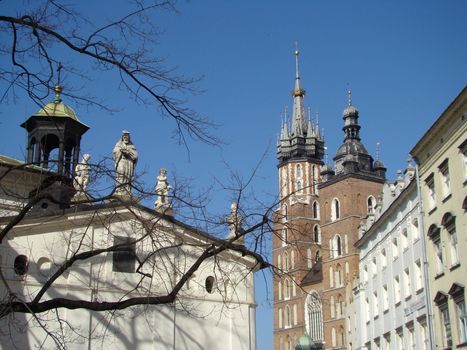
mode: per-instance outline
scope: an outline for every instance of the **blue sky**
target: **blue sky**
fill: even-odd
[[[113,114],[97,109],[75,109],[81,120],[91,127],[82,142],[82,150],[91,154],[94,160],[109,155],[122,130],[129,129],[140,154],[138,169],[146,172],[144,179],[152,184],[160,167],[169,168],[169,177],[174,173],[192,179],[194,188],[203,191],[217,180],[227,182],[232,169],[246,179],[262,159],[251,187],[257,197],[265,202],[273,200],[278,188],[275,152],[275,146],[284,106],[291,107],[295,68],[293,52],[298,41],[302,86],[307,92],[305,102],[313,112],[319,112],[320,125],[324,130],[330,160],[342,140],[342,112],[347,102],[347,85],[351,85],[354,105],[359,109],[362,141],[374,156],[377,142],[381,143],[381,158],[388,168],[388,177],[394,179],[398,169],[404,169],[409,150],[467,83],[467,2],[460,0],[433,1],[315,0],[298,1],[254,0],[193,0],[177,2],[178,14],[164,13],[154,18],[164,31],[159,45],[153,49],[181,74],[203,78],[197,86],[205,92],[188,98],[189,106],[221,125],[214,131],[225,144],[220,148],[194,142],[189,143],[189,152],[169,138],[174,125],[171,119],[160,119],[157,110],[134,104],[118,87],[116,74],[96,75],[96,79],[86,85],[90,91],[103,97],[120,110]],[[11,99],[0,107],[0,122],[3,138],[0,144],[0,153],[22,159],[25,146],[25,133],[18,125],[38,109],[24,96],[19,95],[15,101]],[[270,277],[257,275],[258,311],[257,324],[258,350],[272,349],[271,285],[263,283]],[[96,2],[80,2],[81,11],[95,15],[98,21],[120,11],[123,1],[118,1],[110,8]],[[227,213],[231,197],[217,186],[214,191],[210,209],[218,213]],[[0,6],[2,12],[12,12],[14,1],[3,1]],[[0,65],[9,64],[2,56]]]

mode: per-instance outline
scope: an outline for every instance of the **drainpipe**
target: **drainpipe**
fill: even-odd
[[[414,157],[415,162],[415,166],[417,187],[417,194],[419,207],[419,211],[420,225],[419,223],[420,230],[423,255],[424,275],[424,280],[426,292],[425,291],[427,310],[427,319],[429,334],[429,349],[434,349],[435,339],[434,339],[433,316],[433,312],[431,300],[431,294],[429,278],[428,271],[428,265],[426,245],[426,239],[424,227],[424,214],[423,203],[421,195],[421,190],[419,173],[418,160]]]

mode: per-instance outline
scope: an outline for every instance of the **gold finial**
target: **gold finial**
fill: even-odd
[[[54,88],[55,95],[54,100],[55,103],[60,103],[61,101],[61,93],[63,89],[61,85],[56,85]]]
[[[299,54],[298,46],[298,42],[296,40],[295,45],[295,51],[294,52],[295,56],[298,56]]]

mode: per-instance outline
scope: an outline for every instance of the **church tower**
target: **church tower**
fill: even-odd
[[[304,290],[304,284],[321,283],[321,234],[319,225],[320,215],[320,206],[318,200],[318,187],[324,154],[324,139],[321,135],[317,119],[314,123],[306,116],[304,100],[305,91],[301,86],[299,67],[299,53],[296,49],[295,54],[296,75],[294,88],[292,92],[293,100],[292,119],[290,123],[287,119],[283,121],[277,147],[280,206],[275,215],[273,242],[273,257],[277,270],[273,278],[274,298],[274,349],[294,349],[298,340],[305,332],[310,333],[311,324],[304,311],[307,294]],[[314,336],[322,340],[322,327],[316,327]],[[316,317],[322,316],[320,310]]]
[[[358,238],[358,228],[362,220],[374,212],[384,182],[386,169],[378,158],[375,162],[361,141],[360,135],[359,112],[352,104],[350,90],[348,104],[343,112],[344,130],[344,139],[342,144],[338,149],[334,158],[334,171],[329,163],[322,167],[322,181],[319,186],[321,209],[322,247],[323,252],[322,263],[322,291],[324,340],[327,348],[340,349],[351,349],[356,330],[353,321],[353,296],[352,292],[353,284],[358,276],[359,267],[359,251],[354,245]]]
[[[46,198],[43,199],[33,207],[33,212],[44,212],[51,209],[62,209],[67,207],[74,191],[72,185],[75,167],[79,160],[81,137],[90,127],[80,122],[74,111],[61,100],[62,87],[58,85],[54,87],[55,95],[54,100],[47,104],[23,123],[20,125],[28,132],[27,155],[27,163],[43,168],[45,173],[49,174],[45,182],[41,184],[40,189],[29,196],[35,196],[45,189],[53,199],[52,201]]]

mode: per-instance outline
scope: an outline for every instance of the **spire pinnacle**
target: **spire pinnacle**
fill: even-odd
[[[62,101],[61,98],[61,93],[63,89],[61,85],[56,85],[54,88],[55,93],[54,102],[55,103],[60,103]]]
[[[350,88],[349,87],[347,92],[348,96],[348,106],[351,106],[352,104],[352,92]]]

